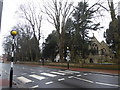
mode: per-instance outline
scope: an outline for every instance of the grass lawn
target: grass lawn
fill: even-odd
[[[78,68],[83,68],[96,69],[102,69],[115,70],[120,70],[120,65],[116,64],[81,64],[69,63],[70,68],[71,67]],[[44,63],[44,65],[56,66],[63,67],[67,67],[68,65],[66,61],[66,63],[62,63],[58,62],[60,63],[52,62],[46,62],[48,63]],[[42,65],[42,63],[38,62],[20,62],[18,63],[25,64],[33,64]]]

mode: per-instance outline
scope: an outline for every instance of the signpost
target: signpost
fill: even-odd
[[[12,43],[12,51],[11,60],[11,64],[10,75],[10,79],[9,86],[11,89],[12,85],[13,73],[13,65],[14,53],[14,46],[15,40],[14,40],[17,33],[14,29],[13,31],[12,29],[11,34],[13,36]]]

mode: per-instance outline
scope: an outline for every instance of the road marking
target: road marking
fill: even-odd
[[[57,75],[52,74],[48,73],[40,73],[40,74],[51,77],[56,77]]]
[[[59,71],[59,72],[67,74],[74,74],[72,72],[64,71]]]
[[[86,75],[87,75],[87,73],[83,74]]]
[[[110,84],[106,83],[96,82],[96,84],[104,85],[111,86],[120,87],[120,85]]]
[[[17,77],[18,81],[19,80],[25,84],[26,83],[32,82],[33,81],[22,76],[21,77]]]
[[[37,85],[35,86],[29,88],[36,88],[40,86]]]
[[[80,75],[75,75],[78,76],[82,76]]]
[[[31,77],[35,78],[39,80],[42,80],[46,78],[42,76],[39,76],[34,74],[32,75],[28,75]]]
[[[69,76],[68,78],[73,78],[73,76]]]
[[[36,72],[32,72],[30,73],[34,73]]]
[[[46,82],[45,84],[47,85],[53,83],[51,80],[50,82]]]
[[[66,70],[65,71],[73,73],[81,73],[77,71]]]
[[[24,74],[20,74],[22,75],[26,75],[28,73],[22,73]]]
[[[64,73],[56,72],[53,71],[49,73],[51,73],[61,75],[66,75]]]
[[[79,80],[85,81],[86,82],[93,83],[93,81],[81,78],[75,77],[73,77]]]
[[[58,81],[62,81],[66,79],[64,78],[60,78],[62,79],[58,79]]]

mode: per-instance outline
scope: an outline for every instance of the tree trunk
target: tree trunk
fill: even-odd
[[[64,58],[63,51],[63,39],[61,35],[60,34],[59,41],[59,52],[60,58],[60,62],[64,62]]]

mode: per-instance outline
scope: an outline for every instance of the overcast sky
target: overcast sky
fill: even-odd
[[[0,40],[0,55],[2,55],[3,51],[2,42],[3,44],[3,37],[4,37],[10,34],[11,28],[19,21],[17,20],[18,16],[14,13],[18,10],[18,6],[22,3],[25,3],[26,0],[4,0],[3,5],[2,21],[1,24]],[[105,12],[104,14],[106,15],[104,19],[102,20],[101,18],[100,22],[101,20],[101,25],[105,27],[104,29],[96,32],[94,32],[97,39],[100,41],[104,40],[103,36],[103,32],[108,28],[109,22],[111,19],[110,20],[110,16],[109,14]],[[54,28],[52,25],[46,22],[43,22],[42,25],[42,29],[41,27],[42,33],[43,33],[46,38],[48,34],[51,33]],[[90,1],[90,5],[91,5],[96,1],[98,0],[88,0]],[[74,0],[72,1],[75,1],[75,4],[79,1],[79,2],[83,0]],[[115,3],[116,3],[120,0],[113,0],[114,2]],[[106,0],[100,0],[103,1],[108,1]],[[31,0],[27,0],[29,1]],[[34,1],[36,0],[32,0]],[[37,0],[39,1],[41,0]],[[67,0],[69,1],[71,0]],[[92,31],[91,33],[93,33]]]

